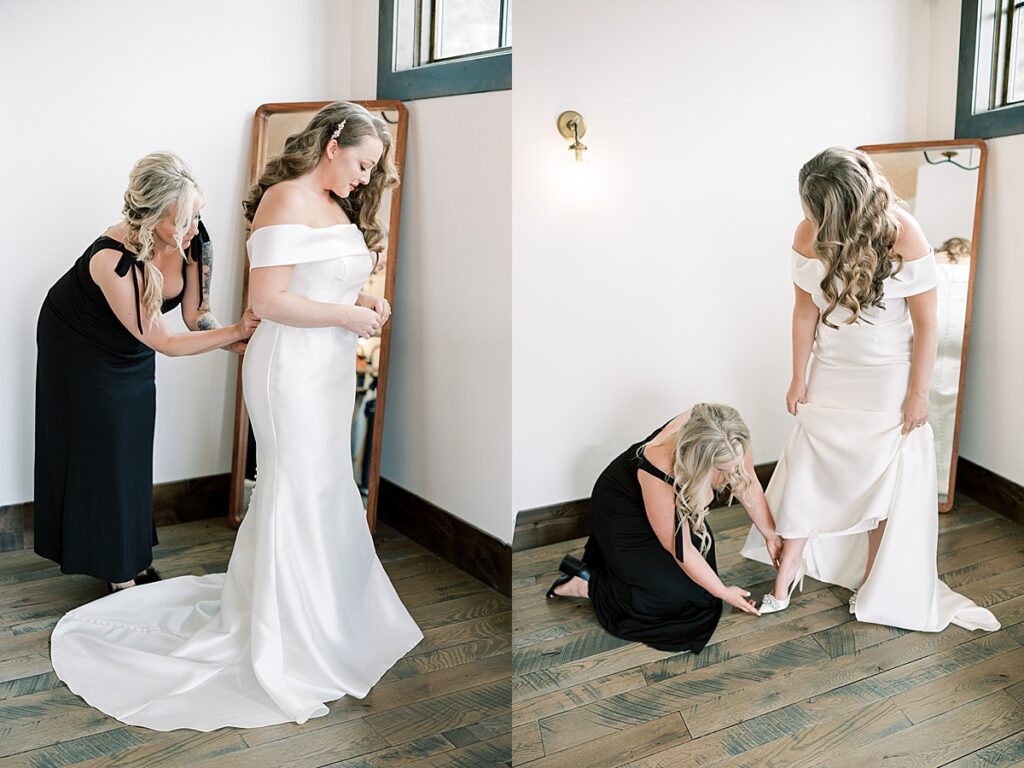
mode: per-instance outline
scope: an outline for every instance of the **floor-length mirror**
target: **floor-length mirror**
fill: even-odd
[[[935,253],[938,267],[937,305],[938,349],[929,394],[929,420],[935,436],[939,512],[947,512],[953,505],[960,423],[970,327],[972,295],[976,268],[985,167],[986,147],[982,140],[964,139],[947,141],[862,146],[891,183],[895,192],[920,224]]]
[[[369,525],[372,531],[375,526],[391,326],[390,321],[379,336],[358,341],[356,397],[352,426],[352,469],[364,501]],[[249,183],[255,183],[269,158],[281,151],[287,138],[303,128],[317,111],[330,102],[265,103],[255,113]],[[255,477],[256,467],[255,445],[242,393],[241,365],[239,366],[237,389],[231,483],[229,501],[229,521],[237,526],[244,516]],[[401,185],[385,193],[381,208],[381,219],[388,231],[387,249],[379,267],[361,290],[384,298],[393,303],[401,201]],[[394,141],[396,164],[400,177],[403,171],[408,114],[401,101],[355,101],[386,121]],[[243,257],[243,307],[248,305],[248,261]]]

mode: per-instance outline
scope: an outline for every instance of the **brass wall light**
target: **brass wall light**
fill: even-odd
[[[582,152],[588,148],[580,142],[580,138],[585,135],[586,129],[585,123],[583,117],[576,111],[569,110],[560,114],[557,121],[557,126],[560,133],[565,139],[571,139],[573,143],[568,148],[575,152],[575,158],[577,162],[582,162]]]

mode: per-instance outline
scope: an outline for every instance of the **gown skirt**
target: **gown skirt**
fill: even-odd
[[[998,630],[999,624],[992,613],[952,590],[938,578],[936,558],[938,532],[936,462],[933,433],[929,423],[902,435],[902,408],[909,384],[913,326],[908,314],[874,323],[840,324],[836,329],[819,322],[809,375],[806,403],[798,406],[795,426],[765,493],[775,518],[778,533],[785,538],[808,538],[804,553],[808,576],[857,591],[856,615],[859,620],[913,630],[940,631],[951,623],[970,629]],[[869,579],[861,586],[867,555],[867,532],[887,521]],[[747,558],[770,563],[762,536],[752,527],[741,553]]]

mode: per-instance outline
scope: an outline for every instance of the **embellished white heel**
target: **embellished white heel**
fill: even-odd
[[[759,609],[762,615],[785,610],[789,605],[794,592],[798,587],[802,593],[804,576],[806,575],[806,563],[802,561],[791,584],[786,599],[780,600],[771,593],[765,594],[762,599],[762,603]]]
[[[849,599],[849,613],[854,615],[856,614],[856,610],[857,590],[854,590]]]

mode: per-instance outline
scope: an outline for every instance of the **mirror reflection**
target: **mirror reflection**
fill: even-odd
[[[958,143],[910,149],[866,149],[920,225],[935,251],[939,278],[937,293],[938,349],[929,394],[929,420],[935,435],[938,495],[940,507],[951,507],[958,431],[958,417],[966,330],[968,326],[968,303],[978,211],[976,207],[981,183],[981,148]]]

